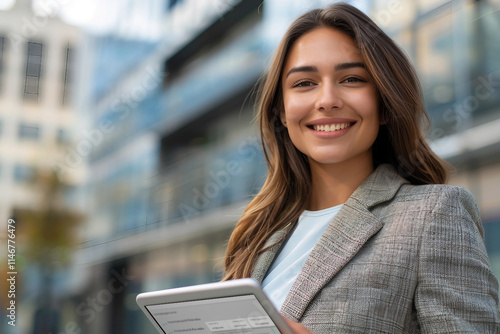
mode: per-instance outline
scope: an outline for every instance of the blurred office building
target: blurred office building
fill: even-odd
[[[39,285],[40,272],[30,256],[26,256],[26,248],[45,244],[41,233],[36,240],[25,238],[29,225],[44,214],[46,200],[52,190],[46,187],[57,187],[54,183],[48,184],[50,178],[64,183],[66,187],[61,189],[61,206],[75,212],[83,210],[77,190],[85,181],[85,159],[72,160],[68,148],[79,141],[82,135],[77,129],[82,123],[81,118],[84,107],[88,77],[85,72],[88,46],[88,40],[79,28],[65,23],[53,15],[54,6],[44,6],[40,12],[34,14],[31,0],[3,1],[0,13],[0,192],[2,196],[0,203],[0,219],[3,227],[0,231],[0,243],[5,246],[5,252],[1,253],[2,282],[7,271],[18,271],[16,296],[18,320],[16,328],[11,328],[4,320],[0,326],[0,331],[6,333],[10,330],[23,330],[30,327],[31,321],[28,315],[35,311],[35,301],[46,288]],[[15,231],[16,259],[15,270],[7,270],[7,222],[11,217],[16,219]],[[19,211],[34,213],[30,222],[17,220]],[[7,292],[1,298],[2,309],[0,313],[5,320],[4,302],[7,296]],[[45,233],[55,235],[62,231],[51,231],[52,226],[47,225]]]
[[[88,41],[79,28],[70,25],[51,15],[49,7],[44,16],[38,16],[33,13],[30,0],[18,0],[9,8],[0,10],[0,176],[0,187],[4,195],[0,204],[0,219],[5,222],[13,213],[13,208],[35,205],[39,195],[30,188],[29,182],[36,169],[56,170],[61,178],[72,184],[81,184],[84,178],[84,164],[75,164],[74,168],[65,168],[68,158],[67,145],[74,143],[79,139],[77,128],[84,105],[88,77],[85,74],[85,59],[90,58],[85,54]],[[5,237],[6,231],[2,230],[0,234]]]
[[[90,155],[88,191],[91,203],[84,244],[77,254],[71,282],[72,292],[64,301],[66,306],[61,325],[74,325],[86,332],[99,333],[155,333],[154,329],[138,309],[134,299],[139,292],[218,280],[222,274],[225,246],[231,231],[246,205],[265,180],[266,167],[254,118],[254,96],[252,89],[263,73],[281,36],[294,18],[309,9],[327,5],[330,1],[230,0],[171,0],[166,3],[164,22],[164,38],[160,44],[128,43],[103,39],[97,48],[106,54],[95,65],[99,73],[120,73],[94,92],[98,98],[92,112],[92,126],[100,143]],[[358,1],[354,3],[378,22],[406,51],[417,67],[422,80],[428,110],[434,125],[428,134],[437,152],[456,166],[457,172],[452,176],[451,183],[468,187],[478,199],[484,222],[487,246],[495,272],[500,276],[500,247],[495,241],[500,235],[500,131],[500,80],[499,1]]]

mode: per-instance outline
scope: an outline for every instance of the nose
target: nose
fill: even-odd
[[[342,107],[342,100],[337,89],[333,84],[329,83],[324,83],[326,84],[321,85],[320,89],[319,89],[315,105],[316,109],[320,111],[327,111],[333,109],[337,109]]]

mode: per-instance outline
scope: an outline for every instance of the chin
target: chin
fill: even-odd
[[[315,163],[320,164],[328,165],[337,164],[343,162],[344,162],[348,159],[342,158],[337,157],[330,155],[326,156],[315,156],[309,157],[310,162],[311,161],[314,161]]]
[[[355,152],[340,152],[337,150],[333,151],[331,150],[329,151],[315,152],[308,154],[306,154],[309,158],[310,163],[314,161],[314,163],[324,165],[331,165],[340,164],[348,166],[350,165],[358,167],[372,161],[372,156],[370,151],[362,152],[363,153]]]

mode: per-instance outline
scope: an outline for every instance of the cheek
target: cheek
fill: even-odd
[[[378,127],[379,123],[379,103],[377,95],[373,90],[368,93],[364,92],[364,94],[359,94],[352,100],[357,107],[359,115],[366,121],[372,123]]]
[[[365,126],[364,128],[366,132],[365,134],[365,138],[369,139],[372,143],[374,142],[378,134],[380,126],[378,111],[378,108],[373,108],[375,107],[371,106],[371,110],[365,115],[363,115],[364,119]]]
[[[297,122],[301,120],[309,111],[311,102],[310,103],[310,98],[305,98],[305,96],[294,95],[284,96],[284,104],[285,114],[288,122]]]
[[[360,116],[366,121],[370,123],[373,127],[377,127],[380,125],[379,120],[379,112],[378,107],[370,104],[371,105],[366,105],[364,109],[363,107],[363,112]]]

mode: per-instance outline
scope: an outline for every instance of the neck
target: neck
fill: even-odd
[[[310,160],[312,183],[310,201],[308,206],[308,210],[315,211],[324,209],[345,203],[352,194],[359,186],[374,170],[372,159],[370,155],[369,160],[365,157],[351,161],[333,164],[320,164],[314,161]]]

